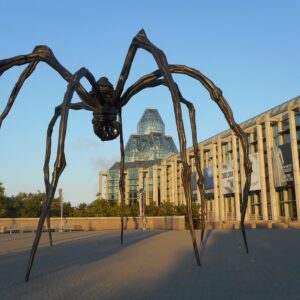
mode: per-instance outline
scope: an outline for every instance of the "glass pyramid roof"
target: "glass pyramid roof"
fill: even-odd
[[[163,121],[157,109],[146,109],[138,123],[137,128],[137,134],[131,135],[125,147],[125,162],[147,161],[150,160],[164,159],[170,155],[178,152],[175,144],[171,136],[165,136],[165,126]]]

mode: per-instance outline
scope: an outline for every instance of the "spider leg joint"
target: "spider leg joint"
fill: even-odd
[[[216,87],[213,91],[213,95],[214,99],[218,99],[216,100],[220,101],[220,99],[222,96],[222,90]]]
[[[54,56],[52,51],[48,46],[44,45],[39,45],[34,48],[33,53],[34,53],[43,58],[49,58]]]

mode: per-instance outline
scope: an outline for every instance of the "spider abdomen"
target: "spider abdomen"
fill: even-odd
[[[94,112],[93,115],[92,124],[93,122],[94,133],[103,141],[113,140],[113,139],[117,138],[120,132],[120,124],[117,120],[117,118],[116,114],[106,114]]]

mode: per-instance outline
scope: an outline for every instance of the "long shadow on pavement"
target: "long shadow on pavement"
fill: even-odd
[[[243,240],[240,231],[210,231],[207,237],[204,251],[202,250],[202,267],[197,267],[194,259],[190,236],[188,231],[170,231],[159,234],[155,232],[131,232],[126,235],[126,246],[122,248],[119,244],[119,234],[96,237],[81,241],[59,245],[54,249],[45,248],[41,250],[30,281],[26,284],[22,282],[18,270],[15,275],[19,278],[12,279],[12,273],[8,276],[11,281],[5,280],[5,276],[1,274],[0,282],[4,280],[1,284],[0,295],[1,299],[142,299],[234,299],[284,299],[293,300],[300,299],[299,273],[300,267],[300,247],[299,230],[261,230],[247,230],[250,253],[246,254],[244,248]],[[10,288],[9,292],[4,291],[4,284]]]
[[[160,231],[131,231],[125,232],[123,245],[120,244],[120,236],[119,232],[113,232],[101,233],[98,235],[93,234],[93,236],[83,237],[74,241],[67,235],[56,244],[54,239],[54,247],[42,247],[38,248],[31,273],[30,280],[34,281],[38,278],[67,269],[73,266],[78,266],[98,262],[127,248],[146,239],[150,238],[163,232]],[[26,249],[15,253],[5,254],[0,255],[0,297],[2,300],[1,293],[6,289],[13,288],[14,284],[24,282],[26,268],[30,250]],[[24,235],[19,237],[23,239]]]

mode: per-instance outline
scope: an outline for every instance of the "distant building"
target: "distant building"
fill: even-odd
[[[281,221],[300,220],[300,105],[300,97],[295,98],[246,121],[240,124],[248,136],[249,148],[249,157],[252,163],[252,182],[249,194],[248,205],[246,220],[268,220]],[[245,176],[243,164],[243,154],[239,140],[231,130],[227,130],[199,143],[199,149],[201,165],[205,178],[205,188],[207,208],[207,220],[216,221],[240,220],[240,209],[242,189],[245,181]],[[143,156],[154,160],[145,160],[143,165],[139,164],[143,162],[129,162],[140,146],[133,146],[132,151],[127,149],[126,190],[126,199],[127,203],[136,198],[136,192],[138,188],[144,188],[146,197],[146,203],[154,202],[157,206],[162,201],[170,201],[176,204],[185,203],[181,179],[181,173],[180,154],[175,154],[156,160],[157,154],[149,153]],[[192,192],[194,201],[199,201],[200,197],[195,185],[197,178],[193,148],[187,149],[188,161],[192,168]],[[113,178],[112,174],[115,172],[115,186],[118,187],[118,165],[114,165],[107,173],[107,179],[106,183],[108,199],[113,195],[111,186]],[[135,164],[135,175],[131,174],[130,164]],[[114,196],[116,201],[118,198],[118,188],[116,188]],[[100,195],[102,191],[102,185],[100,184]],[[101,183],[104,175],[100,175]],[[141,130],[151,136],[149,132]],[[135,140],[130,138],[129,142]]]
[[[156,178],[160,176],[158,167],[163,159],[178,152],[175,144],[171,136],[165,135],[165,125],[159,113],[156,109],[146,109],[138,123],[136,134],[131,135],[125,147],[125,199],[126,203],[133,203],[137,201],[137,194],[139,189],[147,185],[146,193],[148,198],[147,202],[151,201],[160,202],[160,198],[152,195],[157,195],[160,185]],[[102,189],[105,176],[106,188],[105,199],[113,201],[120,201],[119,192],[119,162],[117,162],[106,172],[100,172],[100,183],[101,187],[100,192],[101,197],[103,194]],[[154,174],[155,180],[152,179]]]

